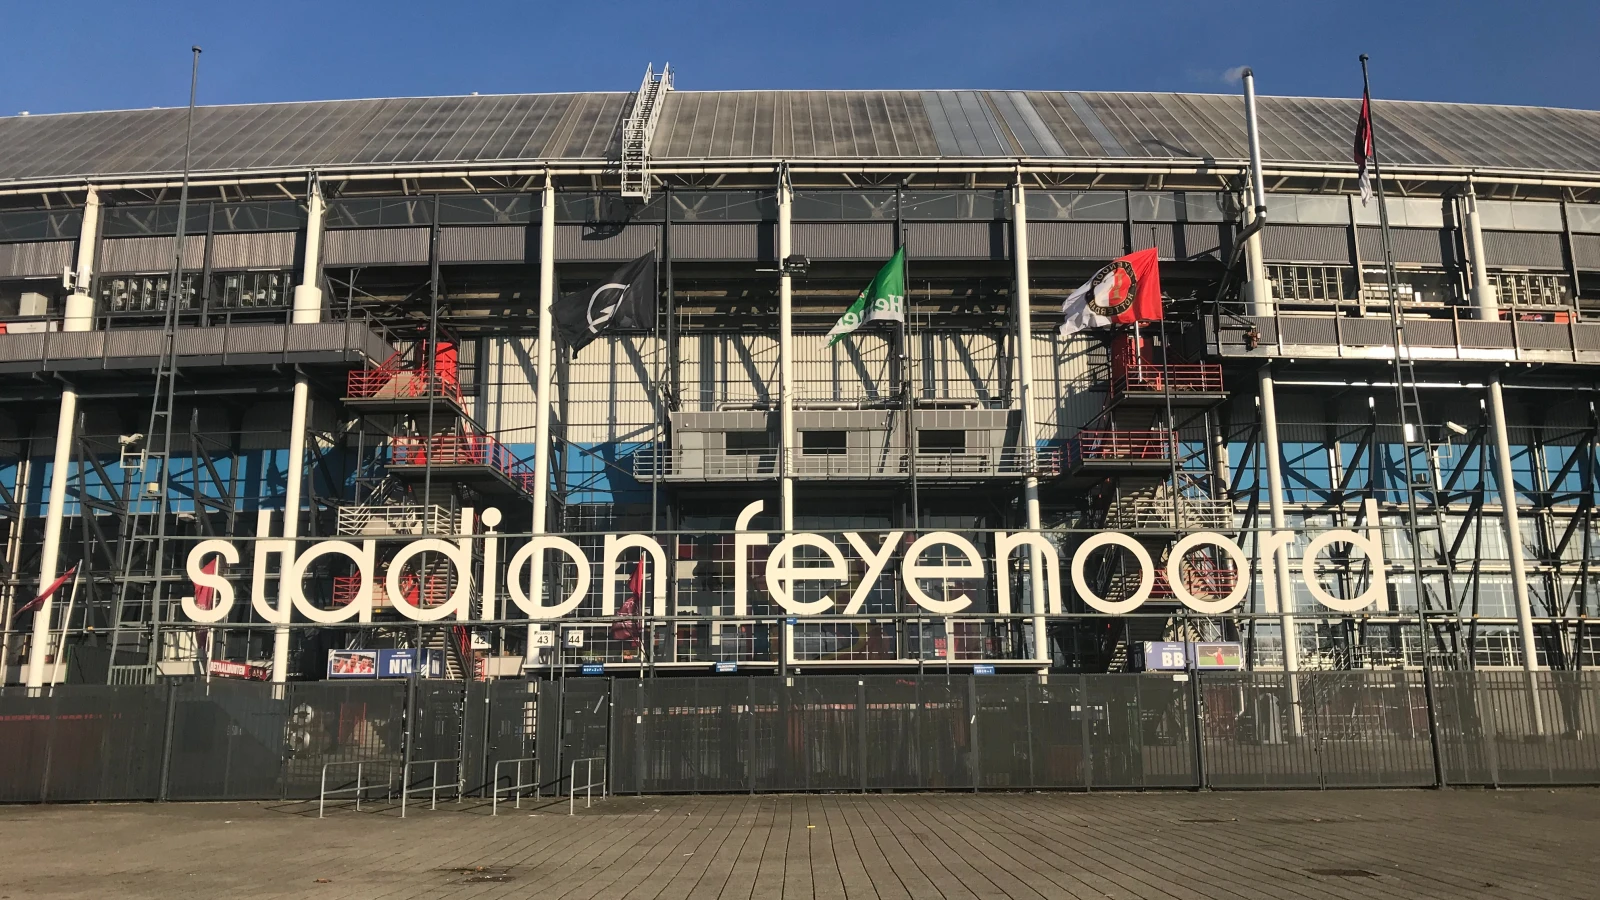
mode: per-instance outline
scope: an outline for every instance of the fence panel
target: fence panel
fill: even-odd
[[[980,787],[1005,790],[1029,789],[1035,785],[1035,750],[1031,738],[1035,705],[1030,700],[1029,684],[1037,680],[1006,676],[974,677],[975,717],[977,740],[976,755]]]
[[[231,800],[276,799],[281,796],[286,743],[287,703],[274,697],[272,684],[216,679],[176,684],[167,795],[171,800]]]
[[[1318,757],[1317,766],[1323,787],[1431,786],[1435,783],[1427,705],[1422,673],[1400,671],[1386,672],[1324,672],[1299,674],[1300,701]]]
[[[1220,788],[1280,788],[1317,787],[1322,784],[1314,740],[1307,737],[1305,717],[1295,702],[1295,684],[1286,673],[1261,672],[1205,673],[1200,680],[1202,703],[1202,748],[1209,787]]]
[[[1484,716],[1486,738],[1494,763],[1495,783],[1513,785],[1588,783],[1600,782],[1600,742],[1595,729],[1600,726],[1600,678],[1589,672],[1540,672],[1533,675],[1517,672],[1477,672],[1475,682],[1478,708]]]
[[[958,678],[928,677],[917,680],[918,696],[917,716],[919,741],[912,754],[917,758],[919,780],[909,785],[913,788],[971,790],[975,783],[973,767],[976,761],[976,749],[973,745],[973,714],[970,709],[970,677],[965,676]],[[877,750],[870,745],[866,749],[869,760]],[[868,681],[870,696],[872,681]]]
[[[168,685],[107,686],[99,685],[62,685],[47,689],[45,696],[29,698],[20,692],[0,696],[0,743],[8,763],[0,777],[0,800],[58,802],[156,799],[159,795],[169,690]]]
[[[310,798],[318,795],[322,768],[326,763],[373,760],[393,765],[397,785],[402,757],[407,688],[406,682],[298,682],[287,685],[287,712],[284,796],[292,798]]]

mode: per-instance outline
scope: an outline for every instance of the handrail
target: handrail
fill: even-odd
[[[426,760],[411,760],[405,767],[405,773],[402,781],[401,804],[401,817],[405,818],[409,796],[424,791],[430,792],[430,809],[436,809],[438,787],[438,766],[443,763],[456,765],[456,778],[455,785],[457,802],[461,802],[463,791],[463,783],[461,766],[459,758],[441,758]],[[410,783],[410,768],[428,764],[431,768],[428,787],[413,787]]]
[[[392,777],[394,762],[390,760],[369,759],[365,760],[343,761],[326,763],[322,768],[319,795],[319,809],[318,818],[324,818],[325,801],[330,796],[338,794],[354,793],[355,809],[359,812],[363,791],[382,786],[392,795]],[[326,782],[329,768],[345,766],[356,766],[356,785],[352,787],[329,789]],[[384,765],[388,767],[389,778],[381,784],[362,784],[362,772],[364,767],[369,765]]]
[[[586,791],[586,810],[592,806],[592,796],[593,788],[598,787],[602,790],[602,800],[607,796],[608,784],[607,759],[603,757],[593,757],[575,760],[571,763],[569,778],[569,816],[575,815],[575,796],[579,789]],[[576,782],[576,768],[580,763],[586,766],[586,783],[580,786]],[[599,783],[594,780],[593,769],[596,762],[601,763],[601,777]]]
[[[531,787],[534,792],[534,796],[537,800],[541,795],[536,766],[537,756],[513,759],[497,760],[493,772],[494,776],[492,794],[491,815],[497,815],[497,807],[501,794],[509,791],[513,793],[515,808],[520,809],[520,802],[524,790]],[[513,776],[513,784],[503,787],[499,783],[501,778],[500,771],[502,765],[512,764],[516,766]],[[522,782],[522,770],[525,763],[534,766],[532,782]]]

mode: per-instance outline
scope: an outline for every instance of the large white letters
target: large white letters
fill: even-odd
[[[1386,569],[1375,501],[1368,498],[1365,505],[1365,516],[1368,533],[1364,536],[1349,530],[1332,530],[1319,535],[1308,542],[1302,557],[1302,576],[1309,593],[1325,606],[1338,612],[1356,612],[1387,597]],[[1336,542],[1349,543],[1353,550],[1358,550],[1368,557],[1371,570],[1371,580],[1366,590],[1352,598],[1342,598],[1335,596],[1325,589],[1315,570],[1316,560],[1323,550]]]
[[[1034,613],[1059,614],[1063,611],[1060,578],[1060,557],[1055,545],[1038,532],[1022,532],[1011,534],[1002,532],[996,535],[995,553],[998,596],[998,612],[1009,615],[1012,611],[1010,596],[1010,579],[1007,575],[1007,561],[1014,550],[1025,546],[1038,550],[1044,566],[1043,579],[1047,589],[1048,599],[1042,610],[1036,601]],[[1038,590],[1041,573],[1032,573],[1034,591]]]
[[[965,592],[951,599],[935,599],[924,592],[918,583],[918,578],[944,581],[954,579],[983,579],[985,575],[984,566],[976,548],[969,541],[953,533],[940,531],[927,534],[917,539],[907,550],[902,569],[906,590],[917,604],[933,613],[943,615],[958,613],[968,608],[973,601]],[[920,555],[932,547],[942,544],[956,547],[965,558],[964,562],[932,564],[920,564]]]
[[[237,564],[240,558],[238,550],[231,541],[214,539],[201,542],[192,549],[187,560],[187,573],[197,588],[212,588],[215,593],[215,601],[210,609],[200,609],[192,595],[181,598],[181,606],[186,616],[197,623],[213,623],[225,620],[230,612],[235,601],[235,591],[233,585],[219,572],[213,574],[204,572],[204,557],[215,554],[228,564]]]
[[[1098,611],[1112,615],[1122,615],[1137,609],[1148,597],[1154,584],[1154,572],[1153,563],[1147,550],[1130,536],[1116,532],[1100,532],[1093,535],[1077,548],[1071,562],[1070,570],[1073,586],[1084,602]],[[1119,546],[1131,553],[1139,565],[1139,586],[1130,596],[1120,602],[1112,602],[1098,596],[1089,587],[1084,575],[1084,567],[1091,551],[1107,545]]]
[[[625,536],[607,535],[605,539],[602,584],[602,615],[614,615],[616,611],[615,588],[618,580],[617,565],[622,551],[631,548],[643,549],[652,561],[649,576],[653,597],[653,615],[666,616],[666,558],[663,548],[654,538],[644,535],[634,534]],[[643,614],[641,609],[635,614]]]
[[[774,548],[766,570],[766,580],[769,593],[778,604],[788,612],[799,615],[819,614],[835,604],[830,594],[808,602],[793,600],[792,593],[793,582],[808,580],[846,581],[848,577],[848,571],[842,554],[832,542],[816,534],[800,533],[787,536]],[[801,546],[808,546],[822,551],[827,560],[827,565],[816,567],[797,567],[792,564],[794,550]]]
[[[734,539],[735,561],[733,611],[735,617],[743,617],[747,615],[748,605],[748,552],[750,547],[766,545],[770,540],[766,534],[750,534],[747,530],[752,519],[764,509],[764,501],[758,500],[748,505],[737,517],[735,526],[736,532]]]
[[[575,610],[586,596],[590,580],[590,562],[578,546],[569,540],[553,535],[540,535],[533,538],[513,555],[508,565],[507,588],[514,604],[532,619],[545,620],[560,618]],[[532,599],[521,576],[522,569],[538,554],[542,554],[549,549],[557,550],[569,557],[576,566],[577,573],[572,593],[559,603],[547,607],[540,604],[538,599],[543,592],[539,584],[532,585]],[[541,571],[542,567],[534,566],[535,571]]]
[[[1184,536],[1172,547],[1166,566],[1167,579],[1175,596],[1187,607],[1203,614],[1218,614],[1229,610],[1241,601],[1249,589],[1249,561],[1243,550],[1233,540],[1214,532],[1200,532]],[[1211,544],[1223,550],[1233,562],[1234,584],[1227,596],[1206,600],[1199,598],[1190,591],[1182,576],[1183,558],[1193,549],[1204,544]]]

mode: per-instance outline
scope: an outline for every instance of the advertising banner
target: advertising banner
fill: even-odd
[[[327,678],[332,679],[365,678],[377,678],[377,650],[334,650],[329,653]]]

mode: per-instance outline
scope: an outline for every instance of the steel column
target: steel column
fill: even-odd
[[[779,171],[777,194],[778,217],[779,299],[779,389],[780,431],[778,445],[781,480],[781,527],[786,534],[794,530],[793,440],[794,436],[793,400],[792,278],[786,262],[792,252],[792,192],[787,169]]]
[[[1012,206],[1015,320],[1017,324],[1017,377],[1020,408],[1020,438],[1024,476],[1023,500],[1028,531],[1036,532],[1042,527],[1036,459],[1036,437],[1033,419],[1033,384],[1031,300],[1025,188],[1019,172],[1014,187]],[[1050,658],[1044,606],[1046,599],[1041,588],[1042,555],[1038,549],[1029,547],[1029,597],[1035,643],[1034,659],[1042,664],[1048,664]],[[1006,577],[1003,571],[996,577]]]

